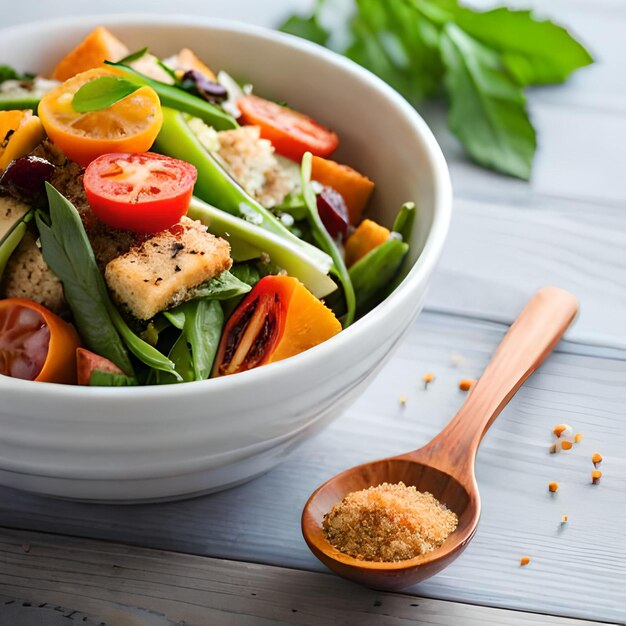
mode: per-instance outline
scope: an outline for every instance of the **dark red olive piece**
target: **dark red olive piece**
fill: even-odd
[[[34,156],[25,156],[12,161],[7,167],[0,178],[0,189],[27,202],[32,203],[40,201],[45,197],[45,182],[50,180],[56,167],[45,159]]]
[[[325,186],[317,196],[317,206],[318,212],[323,223],[331,237],[335,239],[339,237],[344,238],[348,229],[349,221],[349,214],[344,200],[340,193],[330,187]]]
[[[191,88],[191,91],[196,91],[199,96],[210,102],[221,102],[228,97],[227,89],[220,84],[210,80],[197,70],[189,70],[183,75],[182,80],[183,87],[187,89]]]

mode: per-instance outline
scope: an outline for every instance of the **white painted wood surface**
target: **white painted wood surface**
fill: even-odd
[[[411,622],[425,625],[460,624],[467,626],[502,625],[515,626],[592,626],[595,622],[572,620],[367,590],[331,575],[163,552],[26,532],[0,531],[0,626],[67,626],[73,624],[123,626],[184,626],[268,624],[341,624],[358,626],[393,625]]]
[[[626,3],[622,0],[514,0],[518,6],[530,5],[572,27],[591,47],[599,63],[578,73],[567,85],[530,91],[529,106],[541,141],[531,185],[481,170],[464,159],[461,148],[445,129],[445,114],[436,106],[425,107],[424,114],[442,144],[450,165],[457,200],[450,238],[423,316],[364,397],[328,430],[296,452],[288,462],[262,478],[232,491],[191,501],[148,507],[108,507],[57,502],[0,489],[0,525],[112,540],[208,556],[323,571],[299,537],[299,513],[310,491],[328,476],[355,463],[419,446],[436,433],[464,399],[455,386],[460,376],[478,376],[505,328],[496,322],[510,322],[535,288],[552,282],[578,294],[582,307],[579,321],[540,372],[531,378],[487,435],[476,467],[483,500],[483,515],[477,536],[459,562],[410,593],[450,600],[605,621],[626,622],[626,456],[626,177],[623,169],[626,140]],[[108,0],[106,11],[189,12],[274,26],[287,12],[313,4],[308,0],[220,1],[214,0],[178,0],[175,4],[152,0]],[[22,0],[2,24],[94,11],[92,5],[70,0],[42,4],[36,0]],[[549,456],[550,428],[563,420],[585,435],[582,443],[567,455]],[[605,456],[603,484],[589,486],[590,454],[598,449]],[[327,602],[352,597],[345,583],[328,575]],[[161,582],[159,599],[182,603],[187,589],[173,590],[174,582]],[[383,624],[412,617],[394,599]],[[464,623],[465,613],[436,615],[437,623]],[[427,392],[420,388],[419,378],[427,370],[438,376]],[[562,484],[557,497],[549,497],[546,486],[551,479]],[[176,569],[187,556],[157,557]],[[452,352],[464,355],[464,364],[456,369],[449,363]],[[33,577],[24,583],[24,593],[41,590]],[[517,562],[522,553],[532,556],[532,565],[521,569]],[[265,586],[275,573],[250,577]],[[266,608],[252,608],[250,613],[267,620]],[[520,614],[512,612],[499,623],[512,623]],[[409,398],[404,410],[397,404],[400,394]],[[571,519],[564,528],[558,524],[563,513]],[[311,601],[303,592],[293,592],[298,600]],[[360,618],[359,605],[348,604]]]
[[[483,503],[482,520],[474,540],[463,556],[441,574],[409,591],[414,594],[458,601],[607,621],[625,621],[626,545],[623,526],[626,503],[626,384],[626,353],[615,351],[610,359],[581,353],[577,345],[566,342],[524,386],[485,436],[477,462],[477,476]],[[323,571],[302,540],[299,527],[301,509],[311,491],[329,476],[354,464],[419,447],[439,431],[465,398],[456,386],[461,377],[478,377],[506,328],[502,325],[426,313],[420,318],[396,354],[359,401],[324,432],[295,452],[289,460],[260,479],[229,491],[184,502],[142,506],[105,506],[54,501],[4,489],[0,490],[0,525],[113,540],[182,552]],[[560,421],[570,424],[585,437],[570,453],[550,456],[551,428]],[[590,486],[591,454],[599,450],[604,456],[602,484]],[[420,377],[426,371],[435,372],[436,379],[425,392]],[[546,484],[554,479],[562,485],[555,498],[548,493]],[[464,363],[455,368],[450,361],[452,353],[462,354]],[[518,559],[524,554],[532,557],[531,565],[521,569]],[[568,525],[560,526],[561,514],[569,515]],[[405,408],[398,403],[401,394],[408,398]]]

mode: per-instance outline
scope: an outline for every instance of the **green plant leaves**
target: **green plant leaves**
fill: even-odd
[[[562,27],[548,20],[539,20],[530,11],[514,10],[502,7],[482,12],[460,5],[458,0],[354,0],[354,16],[347,26],[351,38],[347,46],[337,50],[378,75],[417,106],[423,100],[445,91],[450,104],[449,122],[451,130],[458,136],[471,158],[486,167],[524,179],[529,179],[536,144],[535,133],[526,113],[522,87],[564,82],[572,72],[593,62],[590,53]],[[291,18],[281,27],[289,32],[329,45],[331,39],[326,37],[323,42],[313,26],[319,26],[318,16],[325,1],[321,0],[310,18]]]
[[[124,79],[113,76],[101,76],[82,85],[75,94],[72,101],[72,105],[75,111],[82,113],[86,113],[105,109],[135,92],[140,87]]]
[[[524,93],[513,79],[501,72],[501,64],[498,55],[469,36],[454,24],[447,23],[441,36],[441,51],[446,70],[445,81],[450,98],[449,123],[451,130],[457,134],[472,157],[484,166],[525,179],[529,179],[536,142],[536,135],[526,113]]]

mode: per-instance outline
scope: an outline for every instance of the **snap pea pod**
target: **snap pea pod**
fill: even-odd
[[[134,84],[141,86],[150,86],[158,95],[162,106],[182,111],[203,120],[204,122],[218,130],[226,130],[238,128],[238,124],[234,118],[220,108],[175,86],[151,79],[131,68],[120,63],[105,62],[109,65],[123,71],[125,79]]]
[[[363,313],[374,304],[377,296],[386,288],[397,272],[409,249],[409,245],[392,235],[388,240],[375,248],[350,267],[349,273],[356,295],[356,307],[359,313]]]
[[[318,213],[316,197],[311,185],[312,154],[308,152],[303,155],[301,167],[301,179],[303,195],[307,209],[307,218],[315,241],[334,261],[330,271],[340,282],[343,290],[346,308],[346,314],[341,318],[343,329],[353,322],[356,311],[356,301],[355,292],[350,275],[345,265],[344,259],[337,245],[326,229]]]
[[[33,218],[34,212],[30,210],[18,219],[4,236],[0,238],[0,280],[12,254],[20,243],[26,232],[28,222]]]
[[[393,232],[400,234],[404,242],[410,242],[412,232],[416,217],[416,205],[412,202],[405,202],[402,206],[396,217],[392,228]]]

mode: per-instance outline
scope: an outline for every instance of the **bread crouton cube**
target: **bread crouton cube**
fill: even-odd
[[[105,270],[105,279],[115,301],[124,306],[138,319],[147,321],[159,312],[177,305],[193,297],[193,289],[231,267],[230,248],[228,242],[209,233],[200,222],[183,217],[179,223],[164,231],[155,234],[108,263]]]

